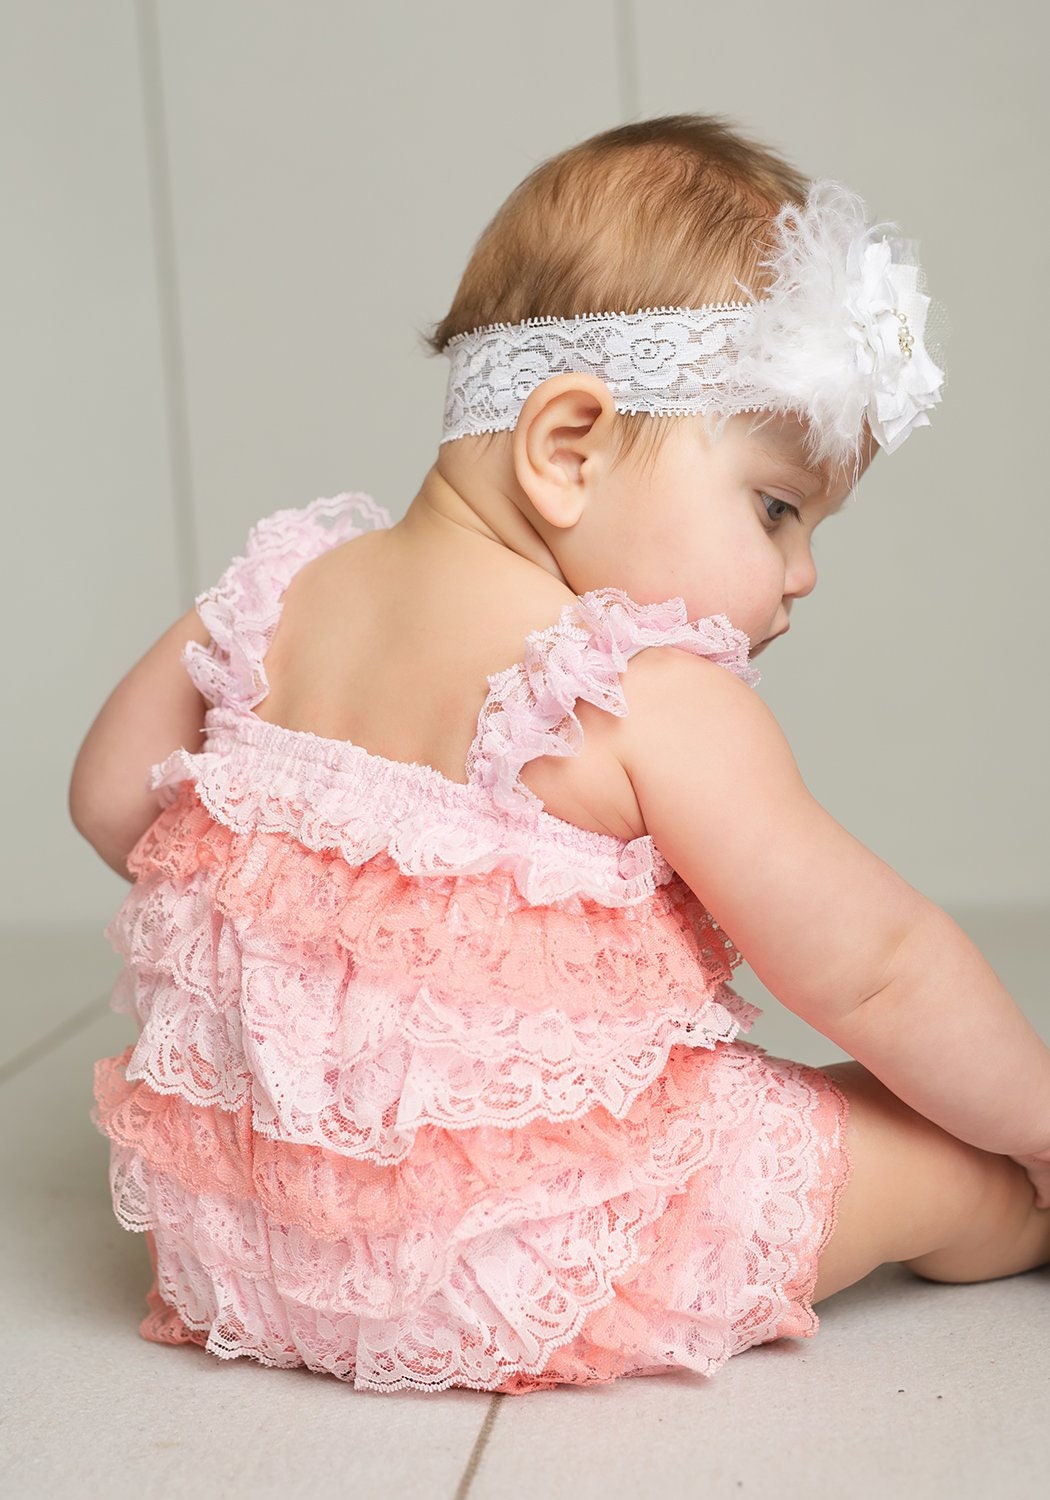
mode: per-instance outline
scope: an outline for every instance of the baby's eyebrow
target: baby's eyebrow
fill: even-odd
[[[794,460],[760,443],[760,450],[786,472],[805,483],[814,481],[823,489],[827,489],[828,477],[823,466],[811,467],[802,462]]]

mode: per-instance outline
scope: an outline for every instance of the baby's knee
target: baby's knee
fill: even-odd
[[[986,1218],[990,1201],[1000,1206],[999,1211],[1016,1205],[1016,1183],[1002,1168],[1017,1165],[965,1144],[910,1107],[861,1064],[852,1059],[823,1068],[848,1097],[850,1104],[846,1138],[854,1164],[850,1185],[847,1236],[854,1240],[851,1253],[856,1264],[911,1261],[957,1241],[975,1221]]]
[[[928,1253],[903,1262],[912,1272],[923,1279],[951,1283],[969,1283],[1014,1275],[1050,1264],[1050,1210],[1035,1207],[1035,1190],[1023,1169],[1006,1157],[998,1159],[1009,1170],[1001,1174],[1004,1190],[1002,1203],[992,1193],[979,1212],[956,1239]]]

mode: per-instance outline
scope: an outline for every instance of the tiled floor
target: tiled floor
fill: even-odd
[[[277,1371],[244,1360],[222,1363],[197,1348],[148,1345],[135,1332],[150,1274],[146,1245],[117,1225],[109,1208],[105,1143],[89,1121],[93,1059],[121,1050],[132,1035],[129,1019],[109,1013],[106,1001],[117,963],[100,933],[10,934],[4,943],[7,1003],[0,1059],[4,1193],[3,1267],[6,1400],[0,1493],[34,1497],[347,1496],[494,1500],[498,1497],[741,1496],[987,1500],[1044,1500],[1050,1487],[1050,1268],[975,1286],[933,1286],[891,1265],[821,1305],[817,1338],[755,1347],[732,1360],[710,1381],[686,1374],[511,1397],[459,1390],[379,1396],[303,1370]],[[954,914],[1050,1039],[1047,915],[1033,912]],[[768,1011],[748,1037],[776,1053],[822,1064],[842,1054],[772,1003],[748,969],[742,969],[736,987]]]

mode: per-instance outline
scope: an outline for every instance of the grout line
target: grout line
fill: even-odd
[[[199,550],[192,502],[191,445],[174,220],[173,195],[163,81],[163,62],[155,0],[138,0],[135,7],[140,74],[147,183],[153,244],[155,288],[158,312],[161,370],[171,473],[170,495],[179,608],[196,595],[199,572]]]
[[[506,1397],[501,1393],[496,1393],[490,1402],[481,1427],[452,1500],[466,1500],[482,1456],[493,1428],[500,1404]]]
[[[615,13],[616,37],[615,49],[617,57],[620,103],[620,120],[625,122],[637,119],[640,112],[634,6],[633,0],[617,0]]]
[[[109,996],[105,995],[91,1002],[68,1018],[37,1041],[31,1044],[7,1062],[0,1065],[0,1084],[5,1083],[46,1055],[62,1042],[84,1029],[92,1022],[105,1014],[109,1004]]]

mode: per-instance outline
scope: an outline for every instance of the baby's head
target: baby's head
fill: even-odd
[[[691,618],[722,612],[752,639],[753,648],[786,627],[793,598],[811,591],[816,580],[810,547],[814,527],[843,504],[881,443],[894,447],[938,397],[920,336],[916,364],[932,391],[892,389],[886,371],[910,354],[921,297],[913,287],[907,313],[863,294],[876,275],[899,304],[886,245],[875,267],[857,217],[859,201],[835,184],[811,184],[768,148],[750,143],[717,118],[681,114],[616,127],[542,163],[515,189],[478,240],[448,315],[425,338],[427,348],[453,359],[441,450],[417,497],[537,563],[576,591],[619,586],[641,603],[682,596]],[[874,354],[854,332],[868,323],[875,338]]]

